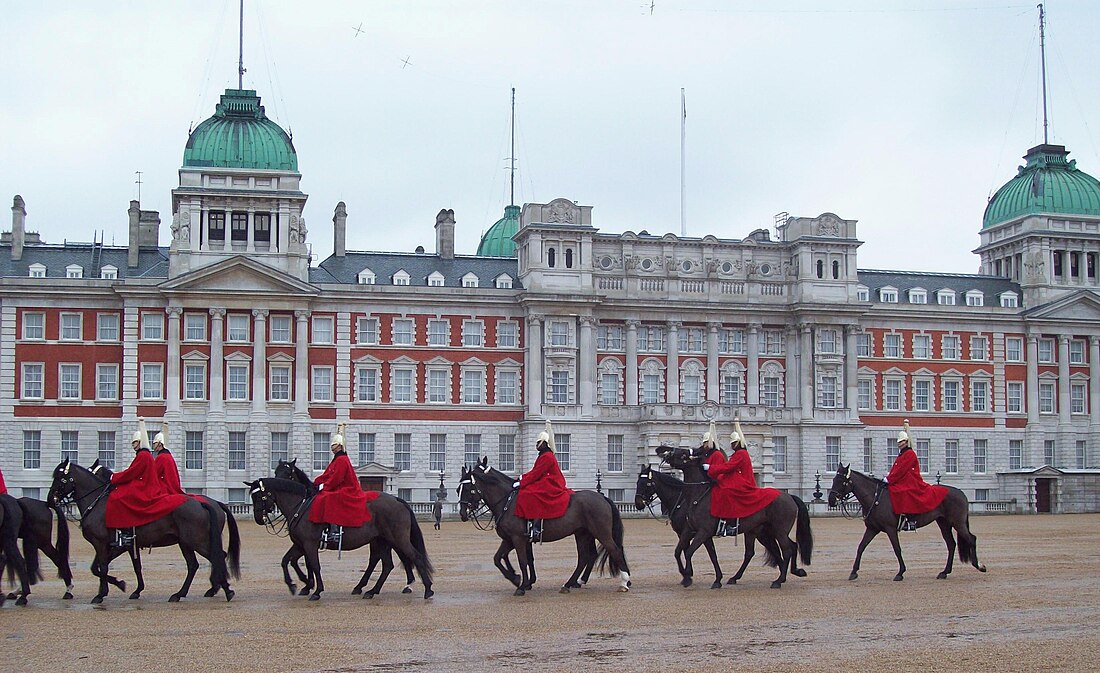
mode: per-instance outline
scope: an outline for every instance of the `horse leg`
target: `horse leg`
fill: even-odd
[[[109,562],[106,558],[107,554],[102,550],[97,547],[95,556],[91,564],[91,569],[92,574],[99,578],[100,582],[98,592],[91,601],[92,604],[100,604],[109,593],[108,580],[108,574]]]
[[[726,583],[732,585],[736,584],[741,578],[755,554],[756,536],[752,533],[746,533],[743,540],[745,549],[743,563],[735,574]]]
[[[140,553],[135,546],[131,545],[128,549],[128,551],[137,580],[137,588],[130,594],[129,599],[134,600],[138,599],[145,587],[142,568]]]
[[[388,576],[394,568],[394,564],[392,556],[392,549],[381,541],[376,539],[379,544],[376,552],[375,541],[371,541],[371,559],[367,571],[356,588],[359,592],[367,582],[370,575],[375,565],[380,561],[382,565],[381,571],[378,579],[374,586],[363,595],[364,598],[372,598],[380,592]],[[354,595],[358,591],[353,591]]]
[[[67,558],[63,557],[61,551],[54,547],[51,543],[47,542],[41,549],[57,568],[59,576],[65,583],[66,587],[66,591],[63,597],[64,601],[73,599],[73,576]]]
[[[560,590],[560,593],[569,593],[571,588],[582,588],[578,580],[582,572],[589,567],[589,558],[588,551],[593,545],[592,540],[592,536],[578,531],[575,537],[578,558],[576,567],[573,573]]]
[[[181,551],[186,562],[187,572],[184,582],[179,591],[169,597],[169,602],[177,602],[187,595],[191,585],[199,567],[199,563],[194,550],[190,548],[181,545]]]
[[[848,579],[853,580],[857,579],[863,553],[868,545],[877,535],[880,532],[868,526],[858,546],[856,555],[850,575]]]
[[[524,539],[517,540],[513,539],[513,546],[516,551],[518,564],[520,572],[520,583],[513,595],[518,596],[523,596],[530,589],[528,569],[531,565],[530,560],[532,549],[528,540]],[[519,542],[518,546],[515,542]]]
[[[715,574],[715,579],[710,587],[713,589],[721,589],[723,576],[720,566],[713,538],[709,538],[704,541],[703,545],[707,552],[712,564]]]
[[[509,560],[508,556],[512,549],[511,543],[503,539],[494,557],[494,564],[506,579],[510,581],[514,586],[519,587],[521,578],[515,571]]]
[[[299,575],[299,577],[302,581],[306,581],[306,577],[301,571],[297,564],[297,560],[302,557],[302,551],[295,545],[290,548],[284,555],[281,560],[281,565],[285,582],[291,594],[294,595],[297,591],[297,587],[290,575],[290,567],[293,566]]]
[[[902,581],[906,568],[902,556],[899,538],[896,529],[888,530],[886,532],[889,538],[899,564],[899,570],[893,579],[896,581]]]
[[[953,569],[953,559],[956,548],[956,544],[952,530],[944,517],[940,517],[936,521],[939,527],[948,549],[947,560],[945,568],[937,575],[937,579],[946,579]]]
[[[313,601],[319,600],[324,589],[323,581],[320,569],[319,554],[319,539],[315,541],[312,539],[307,542],[316,542],[313,544],[306,544],[304,553],[307,571],[311,579],[315,579],[315,587],[308,600]]]
[[[689,586],[691,583],[691,575],[693,572],[691,560],[694,552],[706,542],[713,539],[713,533],[708,534],[700,530],[692,539],[686,550],[686,565],[689,575],[681,582],[682,586]],[[714,560],[716,567],[716,574],[720,579],[721,575],[721,571],[717,564],[717,558],[715,555]],[[722,583],[718,581],[718,589]]]
[[[370,553],[368,565],[358,584],[353,588],[352,595],[358,595],[362,593],[362,587],[367,584],[371,575],[381,559],[381,553],[379,549],[380,538],[376,538],[369,543]]]
[[[779,588],[787,581],[787,573],[791,558],[797,554],[797,545],[785,534],[781,534],[775,538],[781,550],[779,564],[780,576],[772,583],[771,588]]]
[[[529,589],[533,588],[533,584],[537,582],[537,576],[535,568],[535,559],[533,551],[533,543],[528,539],[527,546],[528,558],[529,562],[528,565],[528,584],[527,588]]]
[[[598,559],[598,553],[594,538],[590,543],[589,549],[588,551],[589,559],[579,581],[582,586],[587,584],[590,578],[591,573],[594,568],[595,564]]]
[[[693,583],[693,569],[691,561],[691,555],[687,550],[692,541],[691,531],[687,528],[681,533],[677,548],[683,551],[684,555],[684,559],[681,571],[682,577],[681,586],[688,587]]]

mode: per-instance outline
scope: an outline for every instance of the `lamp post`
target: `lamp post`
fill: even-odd
[[[822,498],[823,494],[820,487],[820,481],[821,475],[819,470],[815,472],[815,490],[813,494],[814,498],[814,502],[818,503],[822,502]]]
[[[441,469],[439,473],[439,495],[440,499],[446,499],[446,491],[444,483],[444,476],[445,472]]]
[[[598,467],[596,474],[596,488],[597,492],[602,494],[602,472]]]
[[[936,483],[938,486],[941,482],[941,475],[940,471],[937,471],[936,478]]]

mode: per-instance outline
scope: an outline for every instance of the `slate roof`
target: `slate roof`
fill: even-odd
[[[882,270],[869,270],[861,269],[857,271],[859,282],[870,290],[870,300],[875,303],[879,303],[878,289],[889,286],[896,288],[899,292],[898,303],[903,304],[909,303],[907,291],[914,288],[923,288],[928,292],[928,304],[936,304],[935,293],[943,289],[955,290],[958,304],[965,305],[965,293],[972,290],[978,290],[984,293],[987,306],[993,305],[991,299],[1005,292],[1015,292],[1022,307],[1023,293],[1018,283],[1003,277],[978,274],[959,274]]]
[[[456,255],[453,259],[445,260],[434,254],[374,252],[349,252],[343,257],[329,256],[310,272],[310,282],[325,283],[357,284],[359,272],[368,268],[376,275],[376,285],[391,284],[392,275],[403,269],[410,275],[410,286],[428,286],[427,277],[437,270],[444,275],[444,287],[462,287],[462,277],[471,272],[478,276],[480,287],[495,287],[494,280],[503,273],[512,278],[513,289],[522,287],[518,281],[518,261],[514,258],[486,257]]]
[[[29,267],[36,263],[46,266],[46,278],[66,278],[66,266],[75,264],[83,267],[83,278],[88,279],[99,279],[99,269],[108,265],[116,267],[119,280],[130,278],[168,278],[168,247],[142,248],[139,253],[139,262],[137,268],[128,268],[128,247],[102,246],[97,267],[92,268],[95,257],[95,246],[91,243],[77,243],[69,242],[62,245],[37,244],[24,246],[22,258],[17,261],[11,260],[11,244],[0,245],[0,277],[29,277]]]

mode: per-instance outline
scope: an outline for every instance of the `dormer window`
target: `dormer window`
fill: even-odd
[[[445,278],[442,273],[436,271],[428,276],[428,286],[433,287],[443,287],[445,284]]]
[[[117,280],[118,274],[118,269],[110,264],[105,266],[101,267],[100,274],[101,279]]]
[[[462,286],[465,288],[475,288],[479,286],[479,279],[477,275],[471,272],[472,273],[468,273],[462,277]]]
[[[879,297],[881,302],[886,303],[898,303],[898,290],[890,286],[879,288]]]
[[[396,286],[406,286],[410,285],[410,276],[403,268],[395,273],[392,278],[392,284]]]
[[[1000,295],[1000,306],[1004,308],[1018,308],[1018,297],[1016,293],[1012,292],[1005,292]]]
[[[927,304],[927,291],[922,288],[913,288],[908,291],[909,302],[912,304]]]
[[[36,278],[46,278],[46,266],[38,263],[29,265],[29,277]]]
[[[857,300],[865,302],[870,300],[870,295],[869,288],[862,286],[857,286]]]
[[[358,284],[362,284],[371,285],[375,284],[376,278],[375,273],[368,268],[366,268],[358,273],[357,278]]]
[[[943,289],[936,292],[938,305],[953,306],[956,304],[956,294],[954,290]]]
[[[967,306],[979,307],[984,306],[984,293],[977,290],[971,290],[966,293],[966,302]]]
[[[73,264],[66,267],[66,278],[71,279],[79,279],[83,277],[83,266]]]
[[[507,274],[502,274],[496,278],[495,285],[497,289],[511,289],[513,285],[513,279]]]

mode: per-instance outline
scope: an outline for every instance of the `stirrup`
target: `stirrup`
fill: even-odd
[[[534,520],[528,520],[528,534],[530,542],[535,543],[541,543],[542,533],[542,525],[536,525]],[[541,522],[544,520],[538,520]]]
[[[321,534],[321,549],[331,546],[336,547],[341,545],[343,533],[343,527],[330,524],[328,524]]]
[[[133,547],[136,538],[136,534],[135,530],[132,526],[131,528],[124,528],[116,529],[115,546],[121,548]]]
[[[916,531],[918,528],[916,521],[907,515],[899,515],[898,531],[909,532]]]

